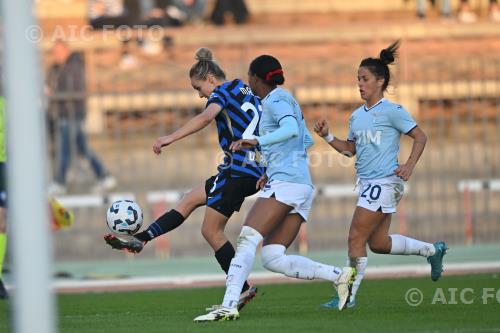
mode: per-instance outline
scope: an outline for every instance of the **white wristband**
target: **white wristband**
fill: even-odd
[[[328,133],[328,135],[324,136],[323,139],[327,142],[329,143],[333,141],[335,138],[332,134]]]

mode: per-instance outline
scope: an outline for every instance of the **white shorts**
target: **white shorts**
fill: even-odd
[[[359,194],[357,206],[365,208],[372,211],[376,211],[380,210],[384,213],[396,213],[396,207],[403,195],[404,191],[404,181],[396,176],[390,176],[390,177],[375,179],[367,179],[359,180]]]
[[[285,204],[293,207],[289,214],[298,213],[307,221],[314,197],[314,187],[310,185],[276,180],[270,180],[259,193],[257,197],[266,198],[274,197],[275,199]]]

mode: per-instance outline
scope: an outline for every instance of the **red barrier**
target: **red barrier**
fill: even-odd
[[[463,199],[464,217],[464,221],[465,241],[466,245],[472,245],[473,243],[473,223],[472,219],[471,200],[471,194],[469,189],[467,185],[464,189],[463,194],[464,192]]]

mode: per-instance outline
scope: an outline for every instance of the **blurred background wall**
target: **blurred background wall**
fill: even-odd
[[[363,58],[378,55],[381,49],[397,39],[402,41],[399,60],[393,68],[393,83],[386,97],[402,104],[412,113],[429,138],[426,149],[408,185],[405,196],[393,220],[392,230],[430,241],[443,239],[452,244],[497,243],[500,235],[500,25],[497,4],[486,0],[449,1],[450,12],[443,12],[441,1],[425,2],[425,11],[421,11],[422,2],[397,0],[346,1],[334,0],[300,1],[245,0],[249,15],[241,19],[227,12],[222,23],[212,18],[217,1],[207,1],[201,15],[190,18],[175,13],[170,2],[138,1],[39,0],[35,9],[42,29],[29,34],[40,46],[45,74],[55,62],[53,48],[55,40],[64,40],[72,51],[80,54],[84,62],[85,87],[79,91],[58,92],[49,90],[46,97],[49,143],[47,155],[52,165],[50,180],[57,181],[58,104],[82,99],[87,113],[83,123],[90,145],[117,184],[99,184],[87,160],[82,158],[72,149],[72,163],[63,186],[55,195],[77,213],[74,227],[56,232],[54,240],[56,260],[62,261],[114,259],[126,258],[125,254],[110,251],[101,238],[106,231],[105,212],[110,201],[118,197],[133,197],[143,207],[146,225],[165,210],[173,206],[181,193],[215,174],[217,162],[221,159],[214,125],[165,149],[159,157],[153,154],[152,145],[156,137],[170,133],[203,109],[205,103],[190,86],[188,74],[196,50],[203,45],[210,48],[230,79],[238,77],[246,81],[248,64],[255,57],[264,53],[275,55],[284,65],[287,89],[291,90],[300,102],[309,128],[318,120],[327,118],[335,135],[346,137],[350,113],[361,104],[356,82],[357,68]],[[355,200],[354,160],[341,157],[317,137],[311,152],[311,168],[318,190],[310,221],[294,246],[299,251],[344,249]],[[164,258],[212,253],[199,232],[204,210],[200,208],[178,229],[148,246],[140,258]],[[227,229],[234,242],[252,200],[247,199],[241,211],[230,220]],[[411,148],[409,138],[402,138],[401,160],[406,160]]]

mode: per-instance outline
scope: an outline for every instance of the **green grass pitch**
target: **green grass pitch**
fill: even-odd
[[[271,285],[261,285],[257,298],[242,311],[238,321],[210,323],[193,323],[193,317],[204,313],[205,306],[220,303],[223,293],[223,287],[134,292],[63,295],[58,296],[58,317],[59,331],[75,333],[84,332],[122,333],[135,332],[147,333],[154,332],[302,332],[500,332],[500,275],[490,274],[486,275],[457,276],[445,277],[438,282],[433,282],[428,278],[415,278],[365,281],[358,294],[357,308],[341,311],[320,309],[318,305],[329,298],[333,291],[328,283],[310,283]],[[418,306],[410,306],[405,300],[406,292],[412,288],[419,288],[423,295],[423,302]],[[0,302],[0,332],[8,332],[8,319],[10,311],[6,302]]]

